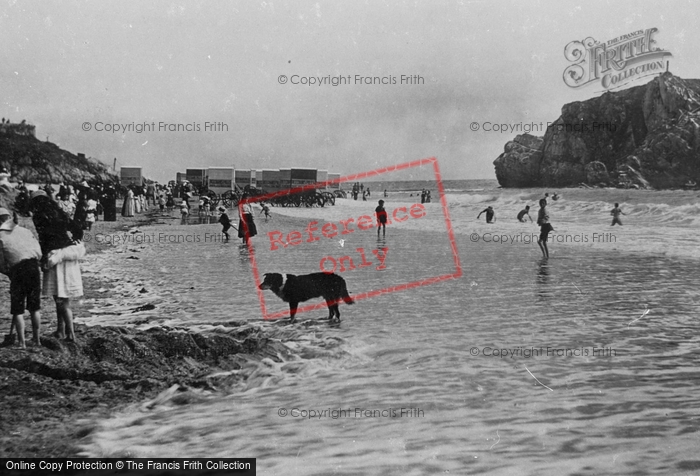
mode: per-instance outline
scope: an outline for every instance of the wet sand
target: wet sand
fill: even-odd
[[[76,344],[54,338],[52,334],[56,329],[55,307],[52,298],[42,297],[41,348],[30,345],[31,324],[27,313],[25,319],[28,348],[22,351],[15,345],[6,343],[0,346],[0,397],[4,403],[0,409],[0,457],[65,457],[78,456],[83,439],[94,430],[91,422],[133,403],[146,402],[159,396],[177,402],[190,402],[203,392],[215,392],[222,379],[226,381],[225,388],[244,373],[225,373],[241,368],[239,354],[245,354],[247,359],[273,356],[283,351],[267,340],[260,326],[232,321],[218,325],[216,331],[207,335],[190,332],[186,329],[158,328],[139,330],[134,328],[76,325]],[[84,272],[83,277],[85,291],[84,302],[74,302],[73,310],[77,323],[91,316],[91,311],[121,298],[111,285],[109,277],[93,272]],[[121,233],[132,228],[173,221],[156,214],[147,213],[133,218],[119,218],[117,222],[97,222],[91,233]],[[9,305],[9,281],[5,279],[0,282],[0,314],[0,336],[8,335],[11,321]],[[102,246],[94,241],[86,243],[89,258],[99,260],[94,255],[116,251],[113,247]],[[21,225],[33,229],[30,219],[23,219]],[[207,377],[215,371],[221,372],[218,377]]]

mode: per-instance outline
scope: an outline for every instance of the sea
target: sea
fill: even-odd
[[[605,189],[501,189],[495,180],[444,181],[442,195],[435,181],[368,183],[372,194],[367,201],[340,198],[324,208],[272,208],[272,220],[256,215],[258,233],[249,246],[221,240],[220,225],[193,216],[184,225],[174,213],[155,225],[100,237],[100,222],[90,234],[109,252],[88,256],[83,273],[106,277],[104,296],[86,296],[82,306],[90,311],[85,323],[229,332],[231,322],[260,329],[286,350],[274,356],[244,358],[231,387],[192,391],[192,399],[163,397],[118,411],[95,424],[98,428],[82,442],[85,457],[255,457],[260,475],[398,475],[475,474],[502,475],[698,474],[700,438],[700,192]],[[255,283],[267,272],[301,274],[334,270],[344,277],[356,304],[340,304],[341,324],[329,324],[325,307],[301,311],[295,324],[269,317],[286,313],[286,305],[269,291],[259,291]],[[533,222],[544,193],[549,193],[548,210],[554,230],[548,241],[548,260],[537,245],[538,225],[515,217],[528,204]],[[371,219],[381,198],[392,222],[379,237]],[[615,202],[623,209],[622,226],[610,226]],[[496,211],[493,224],[476,216],[490,205]],[[431,202],[420,205],[420,190],[431,189]]]

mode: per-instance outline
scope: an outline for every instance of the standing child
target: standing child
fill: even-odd
[[[87,230],[91,230],[91,228],[95,222],[97,218],[98,210],[97,212],[98,204],[95,199],[94,192],[89,192],[89,199],[87,200],[87,204],[85,214],[85,222]]]
[[[206,195],[202,196],[204,215],[208,218],[211,214],[211,206],[210,204],[211,200],[208,195]]]
[[[378,222],[377,226],[378,228],[377,234],[379,237],[380,227],[383,231],[383,236],[385,236],[386,225],[387,221],[387,213],[384,207],[384,201],[379,199],[378,204],[375,210],[376,217]]]
[[[218,209],[221,214],[219,218],[218,222],[222,224],[223,228],[222,231],[227,242],[231,238],[227,231],[232,227],[231,222],[228,216],[224,207],[219,207]]]
[[[187,202],[183,200],[180,205],[181,219],[181,224],[187,224],[188,214],[189,216],[189,210]]]
[[[168,192],[167,194],[166,201],[166,205],[168,213],[172,212],[172,211],[175,206],[174,198],[172,194],[173,193]]]
[[[4,208],[0,208],[0,272],[7,275],[10,280],[10,288],[12,323],[18,333],[18,344],[20,348],[26,348],[23,317],[25,309],[25,301],[31,317],[33,336],[32,342],[36,345],[40,345],[40,323],[41,279],[39,267],[42,255],[41,246],[29,230],[15,224],[9,211]]]
[[[619,207],[619,203],[615,203],[615,207],[611,210],[610,214],[613,215],[613,218],[611,226],[613,226],[616,224],[622,226],[622,223],[620,219],[620,214],[625,215]]]

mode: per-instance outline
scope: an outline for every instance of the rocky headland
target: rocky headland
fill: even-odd
[[[502,187],[529,187],[612,186],[662,189],[683,187],[689,183],[700,183],[700,80],[679,78],[669,73],[665,73],[646,84],[617,92],[608,92],[599,97],[563,106],[561,115],[547,130],[543,138],[527,134],[519,135],[505,145],[504,151],[494,162],[496,176]]]
[[[81,153],[76,154],[62,149],[52,142],[38,140],[35,136],[35,126],[24,122],[18,124],[6,122],[4,118],[0,126],[0,166],[6,168],[10,173],[13,181],[21,180],[28,183],[78,183],[84,180],[89,182],[116,181],[117,177],[109,171],[107,166],[94,159],[89,158]]]

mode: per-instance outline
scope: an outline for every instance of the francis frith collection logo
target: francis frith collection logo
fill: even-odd
[[[578,88],[593,83],[599,83],[604,90],[616,89],[638,79],[648,76],[662,73],[668,69],[668,62],[665,57],[670,57],[671,53],[656,46],[653,36],[658,31],[657,27],[644,30],[639,30],[604,42],[596,41],[591,36],[581,41],[573,41],[566,45],[564,52],[565,57],[571,64],[565,69],[563,77],[565,83],[572,88]]]

